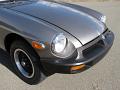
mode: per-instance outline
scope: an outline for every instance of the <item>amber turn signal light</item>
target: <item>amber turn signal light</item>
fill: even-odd
[[[36,49],[44,49],[45,47],[45,45],[41,43],[39,43],[35,41],[32,42],[32,47]]]
[[[75,66],[71,67],[71,71],[79,70],[85,67],[85,64],[81,64],[83,65]]]

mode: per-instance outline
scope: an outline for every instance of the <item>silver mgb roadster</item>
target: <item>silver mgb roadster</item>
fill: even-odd
[[[10,53],[12,63],[17,75],[21,79],[25,82],[32,85],[34,84],[38,84],[40,82],[45,79],[45,77],[55,73],[77,73],[85,70],[91,67],[92,66],[104,57],[111,47],[113,43],[114,39],[114,35],[108,28],[105,23],[106,19],[106,16],[94,10],[81,6],[58,1],[50,0],[0,0],[0,47]]]

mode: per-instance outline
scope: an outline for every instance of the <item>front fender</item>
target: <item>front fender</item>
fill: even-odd
[[[63,30],[59,28],[58,27],[51,24],[35,17],[15,11],[8,9],[4,8],[0,10],[0,20],[1,24],[5,26],[6,27],[3,27],[5,31],[10,33],[15,33],[23,37],[30,43],[34,40],[39,42],[46,43],[47,41],[47,45],[45,49],[43,50],[37,50],[36,48],[36,52],[42,57],[40,58],[56,58],[51,52],[51,46],[50,46],[53,39],[55,35],[57,35],[59,33],[64,33],[67,38],[74,44],[76,48],[81,46],[81,43],[75,38]]]

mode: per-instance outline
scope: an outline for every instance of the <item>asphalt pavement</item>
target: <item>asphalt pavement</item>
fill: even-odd
[[[10,57],[7,54],[7,53],[2,50],[0,50],[0,90],[120,90],[120,2],[98,2],[100,3],[94,2],[89,2],[85,3],[76,3],[93,9],[94,9],[99,11],[103,13],[107,16],[107,24],[109,28],[113,31],[115,35],[115,39],[114,44],[110,51],[101,61],[91,68],[86,71],[82,72],[83,73],[68,75],[70,74],[55,74],[49,77],[44,81],[41,83],[37,85],[33,85],[33,86],[27,84],[22,81],[13,73],[14,71],[9,60]]]

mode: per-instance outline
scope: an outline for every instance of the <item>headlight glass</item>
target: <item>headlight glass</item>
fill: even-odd
[[[106,21],[106,16],[102,16],[101,18],[101,22],[105,23]]]
[[[56,53],[62,53],[60,52],[64,51],[65,47],[66,47],[67,41],[66,37],[61,33],[60,34],[56,36],[53,40],[52,45],[52,51]]]

